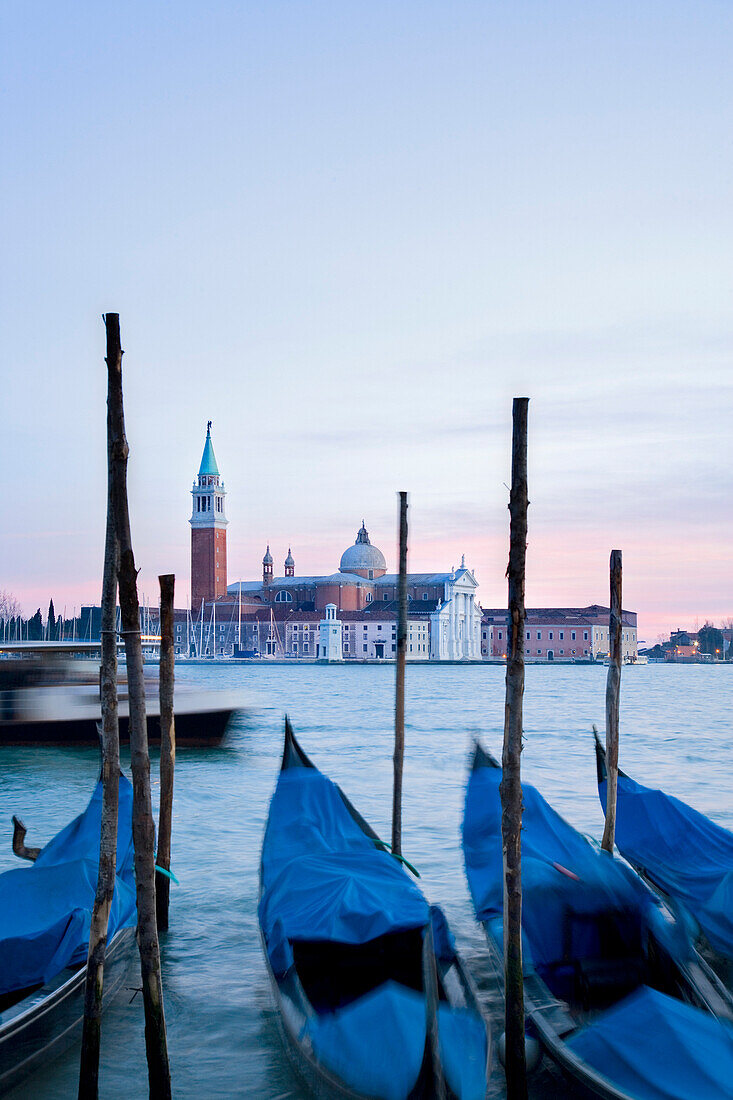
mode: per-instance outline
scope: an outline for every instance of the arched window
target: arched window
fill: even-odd
[[[293,601],[293,598],[290,592],[284,591],[277,591],[275,598],[275,602],[284,603]]]

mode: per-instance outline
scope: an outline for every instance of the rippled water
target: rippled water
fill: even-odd
[[[241,691],[248,708],[234,720],[225,746],[214,750],[179,750],[176,767],[173,867],[182,885],[172,888],[171,929],[162,939],[164,989],[174,1092],[177,1098],[261,1097],[267,1100],[305,1095],[288,1067],[276,1030],[256,922],[257,872],[263,829],[281,755],[283,715],[287,710],[302,744],[317,765],[339,783],[379,834],[389,837],[394,670],[387,666],[332,667],[259,665],[176,668],[178,680]],[[477,732],[499,753],[503,726],[504,670],[498,666],[408,666],[403,851],[419,868],[427,897],[443,906],[470,967],[482,979],[482,942],[472,916],[460,855],[459,834],[469,742]],[[621,767],[640,781],[674,793],[725,826],[733,828],[733,769],[730,667],[652,666],[623,670]],[[600,838],[603,818],[597,794],[591,725],[603,726],[606,670],[590,666],[529,666],[526,684],[524,773],[575,826]],[[5,749],[0,752],[0,871],[12,866],[10,815],[18,812],[29,827],[28,844],[42,844],[85,806],[97,775],[98,759],[94,750]],[[101,1094],[105,1099],[147,1097],[141,1002],[133,970],[129,987],[104,1016]],[[12,1093],[12,1100],[76,1096],[78,1053],[77,1047]],[[534,1095],[564,1096],[547,1071],[534,1082]],[[157,756],[153,756],[154,801],[157,797]]]

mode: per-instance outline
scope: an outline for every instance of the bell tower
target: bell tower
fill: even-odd
[[[211,439],[211,420],[207,425],[206,439],[198,476],[192,487],[193,507],[191,523],[191,610],[198,610],[202,600],[209,601],[227,594],[226,526],[228,522],[225,515],[225,489],[220,477]]]
[[[284,563],[284,571],[286,577],[294,577],[295,563],[292,555],[291,548],[289,548],[287,556]]]
[[[265,555],[264,554],[262,562],[263,568],[263,587],[266,587],[270,585],[273,579],[273,559],[271,553],[269,544],[268,543]]]

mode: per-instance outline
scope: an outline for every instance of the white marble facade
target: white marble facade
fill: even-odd
[[[431,623],[430,654],[431,660],[481,660],[481,610],[476,599],[477,582],[471,571],[462,563],[461,568],[449,574],[444,583],[445,592],[443,602],[430,616]]]

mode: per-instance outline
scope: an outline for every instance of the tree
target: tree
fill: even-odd
[[[56,620],[53,601],[51,598],[49,605],[47,624],[47,639],[50,641],[54,640],[56,628]]]
[[[38,608],[35,614],[28,622],[28,640],[41,640],[43,636],[43,630],[42,617],[40,608]]]
[[[21,612],[21,608],[19,603],[15,596],[10,592],[0,588],[0,619],[8,620],[17,618]]]
[[[699,648],[702,653],[710,654],[718,657],[722,660],[724,647],[723,642],[723,635],[720,629],[717,628],[707,621],[702,628],[698,631],[698,638]]]

